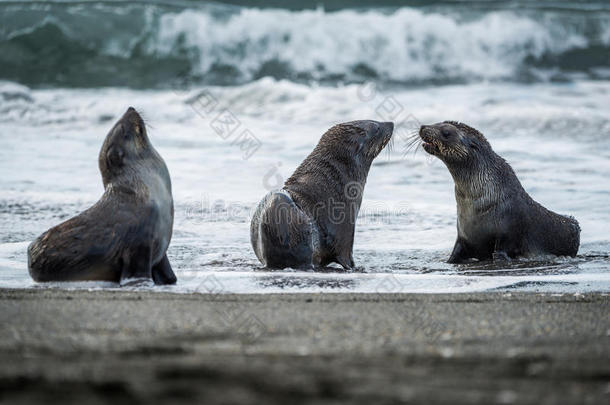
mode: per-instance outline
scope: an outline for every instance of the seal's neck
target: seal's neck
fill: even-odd
[[[319,145],[314,150],[300,165],[286,182],[284,188],[293,191],[300,189],[306,189],[306,194],[315,195],[318,200],[322,198],[332,198],[337,201],[353,200],[352,195],[346,195],[345,189],[350,184],[359,184],[363,189],[371,163],[367,161],[363,157],[338,154],[334,151],[325,149],[323,145]]]
[[[332,151],[317,147],[302,163],[284,185],[284,189],[288,191],[298,206],[314,218],[327,218],[338,216],[346,218],[337,222],[349,224],[354,222],[359,210],[370,164],[361,158],[347,155],[339,155]]]
[[[477,159],[472,159],[465,162],[446,164],[454,180],[456,197],[458,203],[466,201],[482,201],[486,204],[501,200],[503,197],[504,184],[512,180],[515,176],[510,167],[505,161],[494,153],[494,156]]]
[[[150,192],[161,193],[169,192],[171,196],[171,182],[168,170],[163,160],[157,155],[158,159],[154,158],[142,159],[137,162],[133,162],[122,167],[119,173],[111,175],[113,176],[108,178],[108,172],[102,172],[103,183],[106,191],[114,193],[118,192],[122,192],[128,195],[135,195],[141,197],[146,200]]]

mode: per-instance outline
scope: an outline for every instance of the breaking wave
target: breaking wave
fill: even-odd
[[[464,7],[352,8],[330,11],[319,8],[300,10],[237,7],[214,3],[181,3],[177,5],[160,3],[94,2],[62,3],[13,2],[0,4],[0,79],[17,81],[31,86],[94,87],[100,86],[167,87],[177,83],[238,84],[269,76],[279,79],[336,83],[372,79],[385,82],[408,84],[484,81],[532,81],[610,78],[610,9],[602,8],[594,12],[589,9],[518,9],[505,2],[495,8],[473,11]]]

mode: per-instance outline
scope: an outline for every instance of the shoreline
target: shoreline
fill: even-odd
[[[305,271],[294,271],[280,272],[257,269],[245,271],[212,271],[190,275],[178,274],[179,279],[177,284],[164,286],[123,288],[119,283],[103,281],[46,282],[40,283],[33,282],[29,275],[13,274],[8,269],[4,280],[0,279],[0,289],[34,290],[95,291],[138,291],[156,294],[162,293],[189,294],[215,293],[244,295],[255,294],[383,294],[389,293],[426,294],[513,293],[580,294],[597,293],[610,295],[610,273],[597,271],[583,272],[544,272],[535,275],[536,267],[524,270],[506,269],[467,269],[461,268],[452,272],[392,273]],[[28,277],[26,285],[19,278]]]
[[[23,403],[40,400],[71,403],[87,400],[140,403],[169,403],[198,401],[208,403],[395,403],[399,402],[484,404],[495,403],[602,403],[610,397],[610,293],[568,294],[516,293],[411,294],[350,294],[346,293],[292,294],[191,294],[138,291],[95,291],[40,289],[0,289],[1,348],[0,397],[4,402]]]

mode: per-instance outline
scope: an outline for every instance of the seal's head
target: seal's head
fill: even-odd
[[[370,164],[373,160],[381,151],[385,147],[392,137],[394,126],[393,122],[379,122],[371,120],[360,120],[343,123],[333,126],[322,136],[319,145],[332,145],[332,151],[333,155],[359,158]]]
[[[135,167],[140,162],[150,157],[155,153],[148,138],[146,128],[143,119],[133,107],[130,107],[113,127],[107,135],[100,152],[99,157],[99,166],[102,174],[104,186],[117,176],[124,172],[125,167]]]
[[[491,147],[485,137],[477,130],[465,124],[452,121],[446,121],[432,125],[424,125],[420,127],[419,135],[423,142],[423,147],[426,152],[437,157],[447,164],[465,162],[477,158],[481,152],[487,152]]]

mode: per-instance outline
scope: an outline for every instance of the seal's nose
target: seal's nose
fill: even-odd
[[[125,113],[124,116],[129,117],[136,115],[138,115],[137,110],[133,107],[130,106]]]
[[[139,120],[140,116],[136,109],[130,106],[124,114],[123,118],[124,118],[131,121],[134,120]]]
[[[392,122],[384,122],[383,124],[382,122],[383,129],[384,127],[384,132],[391,133],[389,134],[393,133],[394,127],[394,123]]]

